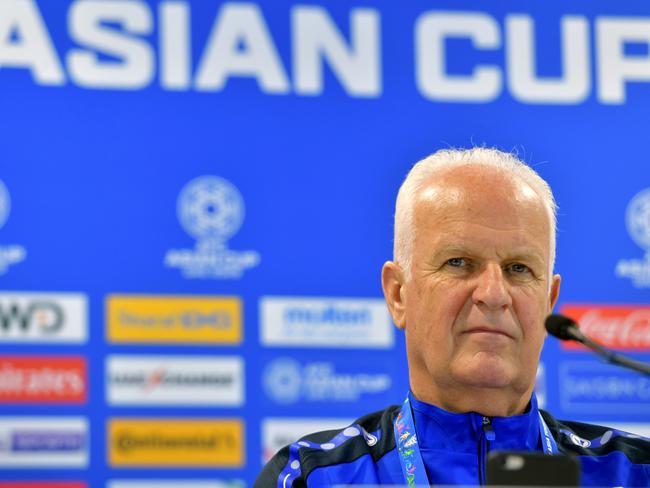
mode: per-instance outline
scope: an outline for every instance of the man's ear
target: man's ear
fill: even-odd
[[[383,265],[381,277],[383,291],[386,302],[390,313],[396,326],[400,329],[404,329],[406,325],[405,300],[404,274],[400,266],[396,263],[392,261],[388,261]]]
[[[561,282],[561,277],[558,273],[552,276],[550,292],[550,308],[549,313],[552,313],[553,309],[555,306],[559,297],[560,288]]]

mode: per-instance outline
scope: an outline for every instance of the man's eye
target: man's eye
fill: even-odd
[[[529,267],[523,264],[519,263],[514,263],[509,266],[510,270],[516,274],[520,274],[527,273],[531,271]]]
[[[452,258],[448,260],[447,259],[447,264],[452,267],[462,267],[466,265],[467,264],[465,259],[463,258]]]

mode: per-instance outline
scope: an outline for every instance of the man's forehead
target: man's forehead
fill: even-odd
[[[430,176],[419,189],[414,202],[414,211],[417,215],[419,207],[426,214],[439,213],[441,218],[445,218],[452,210],[466,210],[479,213],[485,212],[506,217],[518,215],[525,211],[529,212],[528,219],[533,213],[544,214],[550,227],[551,218],[544,200],[529,184],[520,177],[490,166],[471,166],[465,165],[441,169]]]
[[[511,172],[491,166],[478,164],[461,164],[442,168],[430,174],[421,187],[417,197],[421,201],[442,199],[451,202],[456,201],[468,194],[477,195],[488,193],[493,197],[499,197],[506,200],[542,200],[531,186],[519,176]]]
[[[478,246],[491,245],[494,236],[507,240],[508,246],[520,247],[523,254],[534,248],[543,255],[547,254],[549,242],[544,236],[550,237],[552,223],[549,212],[542,198],[525,182],[520,178],[493,168],[464,166],[439,172],[431,177],[421,188],[414,209],[414,229],[416,240],[420,237],[446,245],[473,243]],[[481,242],[476,233],[483,234],[488,242]],[[447,236],[440,242],[441,232]]]

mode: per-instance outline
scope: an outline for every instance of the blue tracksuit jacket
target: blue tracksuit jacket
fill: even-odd
[[[283,449],[265,466],[255,483],[254,488],[317,487],[350,484],[405,484],[394,438],[393,424],[400,407],[392,406],[384,410],[363,417],[345,429],[311,434]],[[526,413],[517,416],[487,418],[477,413],[455,414],[420,401],[410,396],[420,449],[430,483],[434,485],[485,485],[485,470],[487,453],[492,450],[517,450],[542,451],[537,402],[534,396]],[[558,421],[546,412],[540,411],[558,445],[560,452],[579,456],[582,466],[582,485],[606,487],[650,487],[650,440],[605,427],[575,422]],[[494,441],[486,440],[486,428],[494,431]]]

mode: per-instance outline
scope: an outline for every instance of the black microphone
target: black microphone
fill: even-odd
[[[650,376],[650,366],[642,362],[634,360],[613,352],[592,340],[583,334],[575,321],[565,316],[557,314],[552,314],[547,317],[545,321],[545,326],[548,333],[561,340],[573,340],[581,343],[596,353],[603,357],[610,363],[622,366]]]

